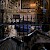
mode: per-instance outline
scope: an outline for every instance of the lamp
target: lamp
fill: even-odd
[[[36,8],[36,3],[31,3],[30,6],[30,8]]]

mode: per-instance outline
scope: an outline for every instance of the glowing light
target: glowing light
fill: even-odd
[[[31,8],[35,8],[36,7],[36,3],[31,3],[30,6]]]

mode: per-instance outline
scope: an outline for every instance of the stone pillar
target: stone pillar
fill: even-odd
[[[6,7],[7,9],[8,4],[8,0],[5,0]]]

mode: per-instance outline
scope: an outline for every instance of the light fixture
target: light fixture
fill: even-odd
[[[36,8],[36,3],[31,3],[30,6],[30,8]]]

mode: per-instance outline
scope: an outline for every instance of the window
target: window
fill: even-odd
[[[21,9],[35,9],[36,7],[36,2],[33,0],[21,0]]]

